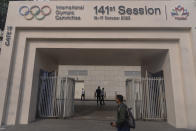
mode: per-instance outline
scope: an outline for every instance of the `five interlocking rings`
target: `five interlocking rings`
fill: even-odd
[[[35,5],[30,8],[27,6],[21,6],[19,10],[19,13],[22,17],[23,15],[25,19],[28,20],[33,20],[31,19],[36,18],[38,20],[42,20],[47,16],[51,14],[51,9],[48,5],[47,7],[46,5],[40,8],[40,7]]]

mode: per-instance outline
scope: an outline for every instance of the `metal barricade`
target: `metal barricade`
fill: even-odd
[[[132,79],[130,79],[126,81],[127,99],[127,105],[132,108],[133,112],[134,115],[136,119],[147,120],[166,120],[167,118],[166,100],[165,96],[165,92],[164,79],[162,78],[155,78],[149,77],[151,78]]]
[[[39,117],[44,118],[50,118],[54,117],[59,118],[64,118],[72,116],[74,112],[74,98],[75,84],[73,79],[67,77],[61,78],[55,76],[53,77],[41,77],[40,81],[40,94],[38,104],[38,113]]]

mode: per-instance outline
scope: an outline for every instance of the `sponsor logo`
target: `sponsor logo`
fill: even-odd
[[[171,15],[177,20],[187,20],[187,19],[189,15],[189,14],[188,10],[183,7],[184,6],[179,5],[173,9],[172,10]]]
[[[26,20],[30,20],[34,19],[34,18],[38,20],[42,20],[47,16],[51,14],[51,9],[48,5],[47,7],[46,5],[41,7],[41,9],[39,6],[33,5],[35,6],[31,6],[30,8],[27,6],[21,6],[19,9],[19,13],[22,17],[23,15]]]

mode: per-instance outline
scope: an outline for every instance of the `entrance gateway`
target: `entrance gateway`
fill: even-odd
[[[194,1],[187,1],[147,2],[123,1],[114,1],[108,4],[108,2],[86,1],[40,2],[10,2],[4,39],[1,49],[0,60],[0,83],[1,87],[0,102],[0,121],[1,125],[28,124],[36,119],[38,106],[42,112],[42,107],[38,100],[40,92],[39,88],[40,82],[40,69],[49,72],[55,71],[57,77],[64,78],[61,82],[66,85],[73,82],[78,77],[64,77],[67,75],[63,74],[68,69],[67,65],[73,67],[68,71],[88,71],[87,76],[82,77],[78,76],[80,80],[84,81],[85,90],[89,90],[86,95],[90,97],[93,91],[99,84],[103,84],[106,89],[112,94],[119,93],[124,95],[131,105],[138,105],[141,99],[147,106],[143,104],[134,107],[140,109],[139,113],[135,110],[135,115],[144,119],[148,116],[152,116],[158,118],[158,116],[166,116],[168,123],[178,128],[196,129],[196,71],[196,39],[196,19],[193,14],[196,10]],[[146,74],[152,73],[153,75],[161,71],[163,72],[163,78],[159,78],[151,82],[150,77],[145,78]],[[93,80],[87,80],[90,84],[87,86],[84,79],[92,75],[98,76]],[[158,100],[162,103],[167,104],[163,107],[154,108]],[[60,116],[65,116],[72,113],[71,107],[69,111],[60,112]],[[119,85],[111,83],[107,85],[108,81],[113,80],[123,82]],[[64,105],[70,107],[72,103],[63,103],[60,109],[64,110]],[[132,72],[140,72],[140,77],[135,77]],[[126,83],[133,86],[126,90]],[[111,72],[103,75],[96,70],[104,72]],[[131,94],[133,90],[137,90],[135,94]],[[104,79],[99,82],[100,77]],[[155,89],[149,85],[154,85]],[[144,91],[139,92],[140,88]],[[65,88],[71,90],[74,88]],[[157,99],[153,99],[156,95]],[[163,90],[162,86],[166,87]],[[63,92],[59,91],[60,95]],[[163,98],[162,94],[166,95]]]

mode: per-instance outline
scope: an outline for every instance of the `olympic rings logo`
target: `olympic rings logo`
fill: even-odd
[[[21,6],[19,10],[19,13],[22,17],[23,15],[25,19],[28,20],[32,20],[34,18],[38,20],[42,20],[47,16],[51,14],[51,9],[48,5],[47,7],[46,5],[40,8],[40,7],[35,5],[30,8],[27,6]]]

